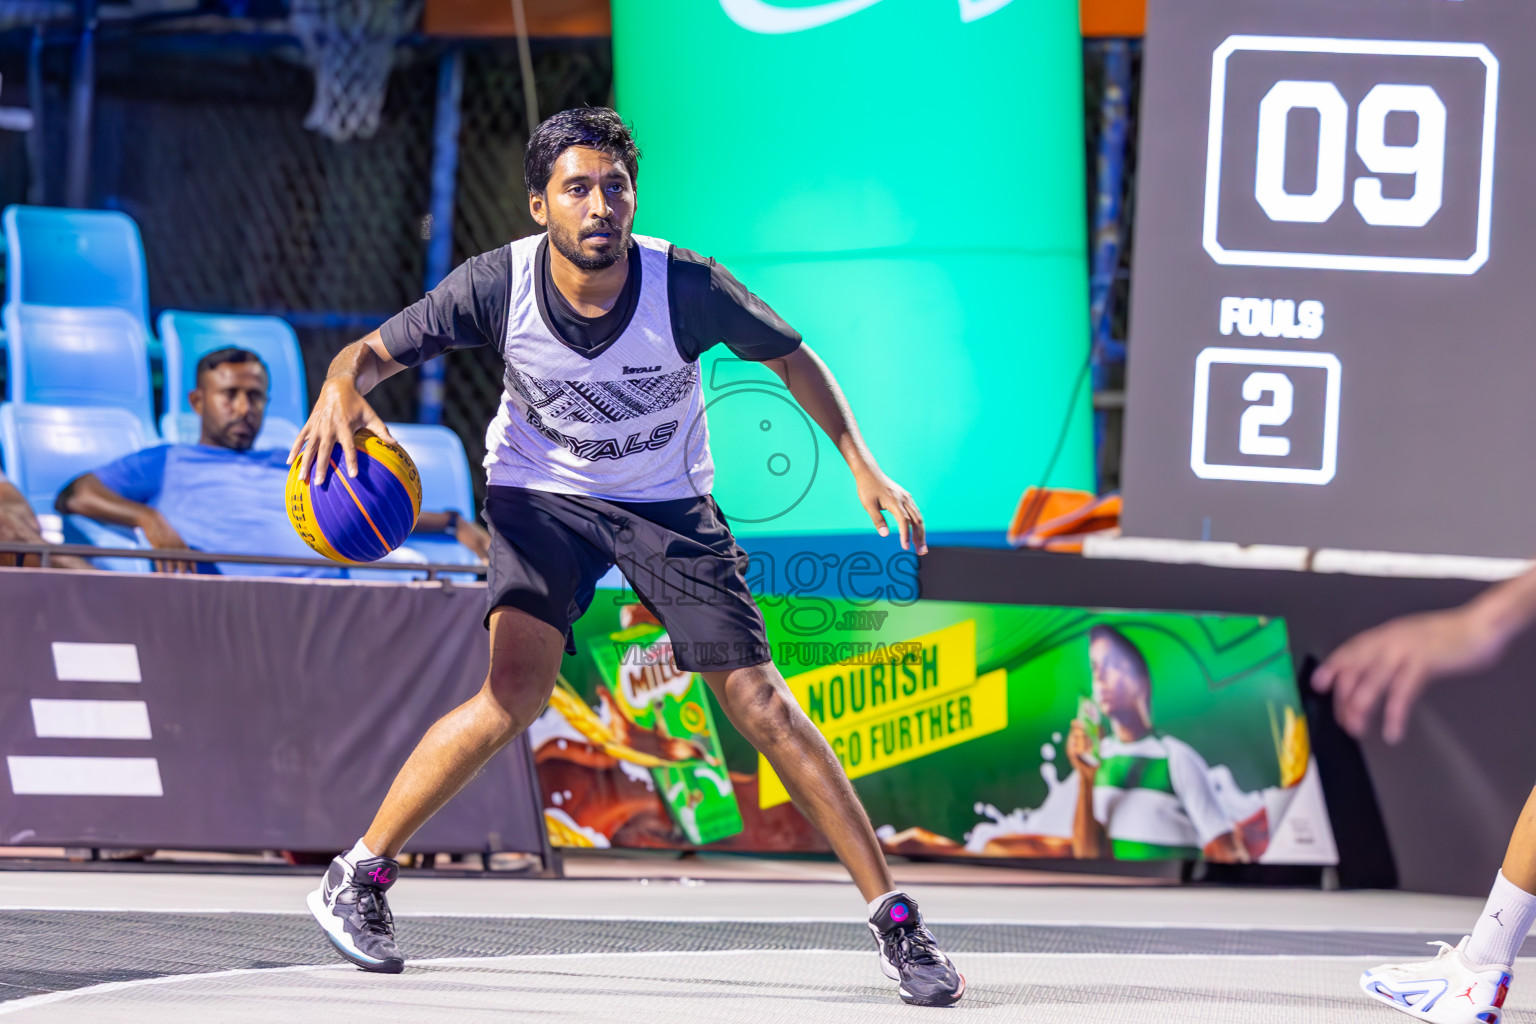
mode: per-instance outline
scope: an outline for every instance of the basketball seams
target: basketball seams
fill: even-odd
[[[350,482],[335,461],[331,460],[330,464],[333,471],[333,478],[339,480],[377,539],[381,547],[381,553],[377,558],[388,554],[391,549],[372,517],[359,499],[357,494]]]
[[[333,476],[341,483],[340,489],[316,487],[297,478],[297,463],[288,478],[287,495],[290,522],[307,545],[326,558],[345,564],[359,565],[378,560],[399,545],[391,545],[388,538],[397,537],[404,544],[420,515],[421,487],[419,474],[406,451],[360,431],[356,445],[359,458],[359,475],[355,481],[346,477],[333,454],[330,461]],[[381,471],[369,472],[375,462]]]

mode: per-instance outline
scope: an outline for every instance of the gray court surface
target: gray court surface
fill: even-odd
[[[553,881],[404,877],[392,893],[400,941],[411,962],[402,976],[368,975],[336,960],[301,907],[307,878],[0,872],[0,1016],[9,1021],[199,1021],[223,1020],[456,1022],[488,1020],[728,1022],[909,1020],[951,1014],[979,1020],[1160,1022],[1407,1021],[1360,996],[1354,981],[1364,966],[1429,954],[1428,939],[1459,937],[1478,910],[1478,901],[1384,893],[1336,893],[1160,887],[911,886],[935,931],[970,981],[967,997],[951,1011],[905,1007],[879,969],[857,895],[848,885],[761,882]],[[1536,986],[1527,1001],[1517,979],[1506,1022],[1536,1022]]]

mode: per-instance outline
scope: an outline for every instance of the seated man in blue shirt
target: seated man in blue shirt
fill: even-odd
[[[290,525],[285,502],[287,449],[252,450],[265,416],[269,374],[258,356],[241,348],[225,348],[205,355],[197,364],[197,387],[188,398],[202,422],[199,444],[167,444],[138,451],[77,478],[64,487],[55,503],[58,511],[141,530],[154,548],[306,558],[315,557]],[[450,532],[483,559],[490,545],[486,530],[451,513],[422,513],[416,529],[425,532]],[[345,569],[220,563],[216,571],[233,575],[345,577]],[[198,566],[173,559],[156,561],[161,571],[194,572]]]

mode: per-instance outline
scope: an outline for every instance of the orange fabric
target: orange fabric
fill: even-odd
[[[1081,31],[1084,37],[1139,37],[1145,34],[1147,0],[1080,0]]]
[[[1008,528],[1008,537],[1011,543],[1017,544],[1020,538],[1034,530],[1039,523],[1056,519],[1086,506],[1094,501],[1094,495],[1089,492],[1065,489],[1039,488],[1031,486],[1022,495]]]
[[[487,36],[510,37],[516,35],[510,0],[427,0],[422,23],[425,34],[466,37]],[[609,0],[523,0],[529,35],[533,37],[608,37],[613,33]]]
[[[1118,529],[1123,502],[1117,493],[1098,498],[1086,491],[1029,487],[1024,493],[1007,532],[1008,542],[1015,547],[1043,548],[1049,550],[1081,550],[1081,536],[1092,533]]]

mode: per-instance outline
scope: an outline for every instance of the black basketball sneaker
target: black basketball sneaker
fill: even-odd
[[[395,860],[383,857],[364,859],[353,865],[343,856],[337,856],[330,865],[318,889],[308,894],[307,904],[331,943],[343,957],[364,970],[383,973],[401,973],[404,963],[393,936],[393,919],[384,893],[395,881],[400,867]]]
[[[916,903],[903,893],[898,892],[886,897],[868,923],[878,943],[883,973],[899,983],[899,995],[906,1003],[925,1006],[948,1006],[958,1001],[965,991],[966,981],[938,946],[934,937],[924,925]]]

